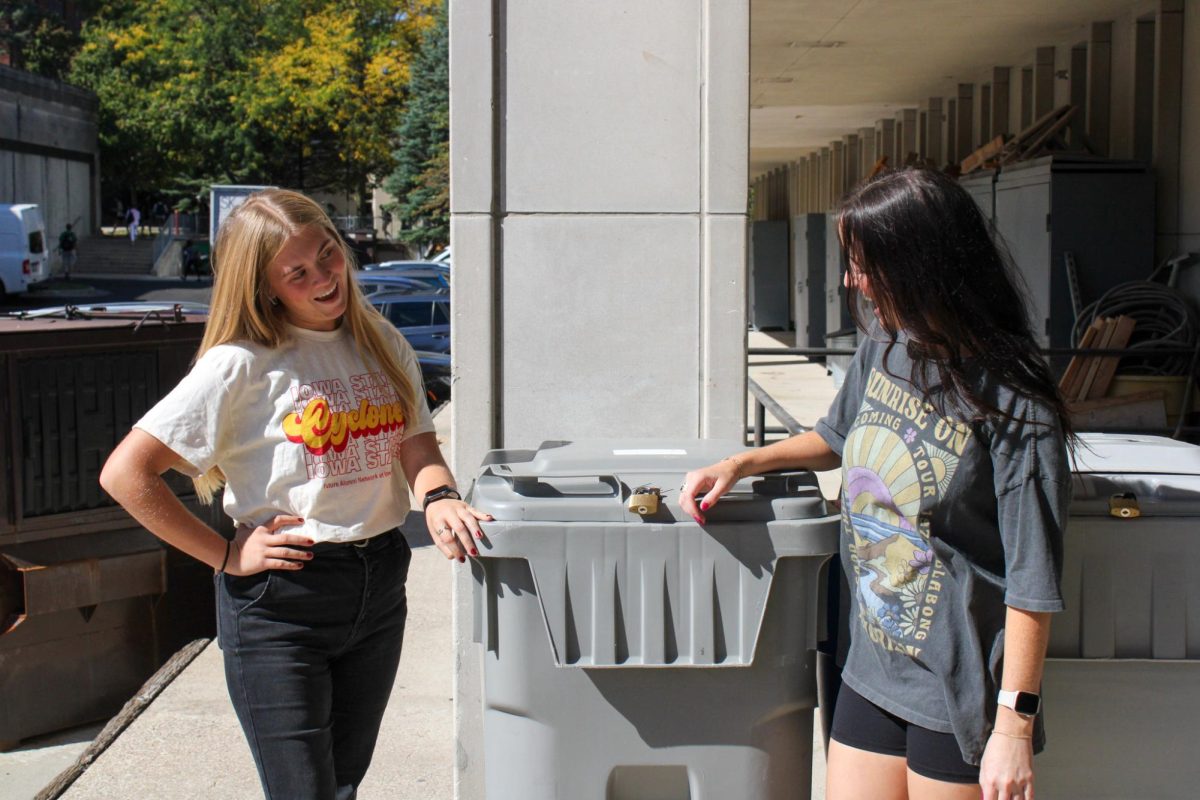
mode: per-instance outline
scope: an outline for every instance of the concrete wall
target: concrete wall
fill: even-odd
[[[94,95],[84,90],[0,65],[0,203],[36,203],[41,206],[51,244],[57,242],[57,234],[71,221],[80,237],[90,235],[99,223],[99,150],[97,134],[97,101]]]
[[[1200,102],[1195,102],[1200,96],[1200,3],[1187,3],[1183,21],[1182,72],[1182,113],[1180,137],[1181,141],[1178,238],[1174,250],[1200,253]],[[1200,264],[1196,264],[1185,274],[1183,285],[1191,297],[1200,303]]]
[[[451,140],[451,233],[454,256],[454,468],[462,483],[470,480],[486,450],[495,446],[530,447],[546,439],[612,436],[741,437],[744,431],[749,9],[747,0],[614,0],[598,4],[450,0]],[[479,648],[471,641],[470,574],[460,569],[456,585],[456,647],[457,797],[481,798],[483,761]]]

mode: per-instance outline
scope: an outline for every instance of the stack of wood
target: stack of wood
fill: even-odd
[[[1114,427],[1160,427],[1166,424],[1164,393],[1160,391],[1147,391],[1109,398],[1107,394],[1121,356],[1080,354],[1072,358],[1059,383],[1059,388],[1079,429]],[[1136,324],[1133,318],[1124,315],[1113,318],[1097,318],[1090,325],[1079,344],[1079,349],[1122,349],[1128,345]]]
[[[999,135],[970,154],[961,162],[959,174],[964,175],[981,168],[1002,166],[1020,161],[1038,157],[1049,152],[1069,149],[1063,137],[1068,125],[1079,112],[1078,107],[1068,104],[1054,110],[1043,116],[1017,135],[1006,140],[1004,136]]]

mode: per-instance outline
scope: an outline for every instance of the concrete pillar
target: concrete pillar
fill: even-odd
[[[953,161],[959,162],[974,150],[974,85],[967,83],[958,83],[956,133],[955,140],[955,156]]]
[[[992,73],[990,125],[986,138],[991,139],[998,135],[1007,136],[1012,133],[1009,126],[1010,93],[1009,84],[1011,69],[1007,67],[994,67]]]
[[[1111,105],[1112,79],[1111,75],[1112,55],[1112,22],[1096,22],[1091,25],[1088,49],[1088,76],[1086,110],[1086,129],[1089,140],[1099,156],[1110,156]]]
[[[534,447],[543,440],[617,436],[742,438],[745,424],[746,264],[749,34],[748,0],[614,0],[601,4],[560,4],[523,0],[450,0],[451,229],[456,271],[453,294],[455,400],[452,413],[454,470],[466,487],[489,447]],[[472,641],[471,570],[455,569],[455,795],[464,800],[484,797],[480,647]],[[637,353],[670,353],[647,366],[633,363]]]
[[[1033,79],[1033,120],[1039,119],[1054,109],[1055,47],[1039,47],[1036,51]]]
[[[860,145],[860,173],[863,178],[867,178],[873,170],[877,158],[875,144],[875,133],[872,127],[858,128],[858,133]]]
[[[918,150],[917,140],[918,136],[918,113],[916,108],[902,109],[897,115],[897,150],[898,166],[905,164],[910,154],[915,154]]]
[[[831,159],[831,194],[832,204],[838,204],[845,192],[846,178],[844,141],[834,141],[830,143]]]
[[[810,212],[818,213],[824,210],[821,193],[821,180],[820,157],[819,152],[809,153],[808,160],[809,186],[809,204]]]
[[[1183,84],[1184,66],[1184,0],[1160,0],[1155,26],[1156,34],[1154,85],[1153,165],[1156,178],[1156,202],[1158,245],[1157,259],[1164,258],[1175,251],[1180,231],[1180,181]]]
[[[957,100],[949,97],[946,102],[945,159],[947,164],[959,163],[961,159],[957,154],[957,148],[958,136],[957,131],[958,123]]]
[[[1024,130],[1032,124],[1034,108],[1034,70],[1032,66],[1022,68],[1021,75],[1020,120],[1019,132]]]
[[[927,137],[925,152],[926,157],[931,159],[936,166],[940,167],[945,163],[943,130],[944,118],[942,97],[930,97],[928,101]]]
[[[975,148],[979,147],[990,139],[992,126],[991,117],[992,89],[991,84],[982,84],[980,88],[978,124],[975,139]]]
[[[1153,160],[1155,75],[1156,54],[1156,25],[1153,19],[1137,21],[1135,30],[1134,63],[1133,157],[1148,164]]]
[[[820,211],[826,211],[831,207],[833,202],[832,179],[832,155],[829,147],[824,147],[819,150],[820,156]]]
[[[875,131],[876,161],[887,155],[887,167],[894,168],[898,165],[895,150],[895,119],[881,119],[876,122]]]
[[[845,175],[844,192],[848,192],[856,186],[862,178],[861,165],[861,148],[858,133],[844,135]]]
[[[1086,126],[1086,111],[1088,92],[1087,82],[1088,78],[1088,53],[1086,44],[1074,46],[1070,51],[1069,84],[1070,104],[1079,109],[1069,124],[1069,142],[1074,149],[1083,149]]]
[[[799,177],[798,182],[799,213],[808,213],[811,209],[809,202],[808,188],[809,180],[809,166],[807,157],[803,157],[797,161]]]

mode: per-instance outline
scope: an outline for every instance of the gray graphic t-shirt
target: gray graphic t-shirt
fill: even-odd
[[[887,711],[923,727],[955,735],[966,761],[978,764],[995,718],[1002,664],[1005,606],[1040,612],[1061,611],[1062,534],[1069,502],[1070,474],[1063,436],[1052,411],[995,383],[981,368],[973,377],[975,391],[1012,419],[993,423],[950,409],[936,390],[924,399],[911,381],[913,365],[907,354],[904,334],[890,350],[879,329],[860,346],[837,398],[815,429],[842,458],[842,561],[850,587],[850,643],[843,678],[856,692]],[[1042,747],[1040,719],[1034,748]]]

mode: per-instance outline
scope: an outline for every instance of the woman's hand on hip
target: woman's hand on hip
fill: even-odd
[[[981,763],[980,780],[983,800],[1033,800],[1034,794],[1033,786],[1034,778],[1032,766],[1033,756],[1031,738],[1019,738],[993,732],[986,746]]]
[[[295,532],[279,531],[279,529],[303,524],[303,519],[295,516],[278,515],[265,524],[252,528],[247,525],[239,525],[234,539],[231,544],[229,555],[224,571],[235,576],[246,576],[273,569],[282,570],[300,570],[313,556],[312,551],[295,549],[299,547],[311,547],[315,542],[308,535]]]
[[[492,516],[471,506],[464,501],[448,497],[431,502],[425,511],[427,526],[434,544],[449,559],[465,562],[467,556],[478,556],[478,551],[473,540],[482,539],[483,533],[479,526],[480,521],[492,521]]]
[[[680,491],[679,507],[702,525],[706,520],[703,512],[715,504],[739,479],[739,463],[732,459],[725,459],[710,465],[687,473]],[[698,507],[695,498],[699,494],[704,494]]]

